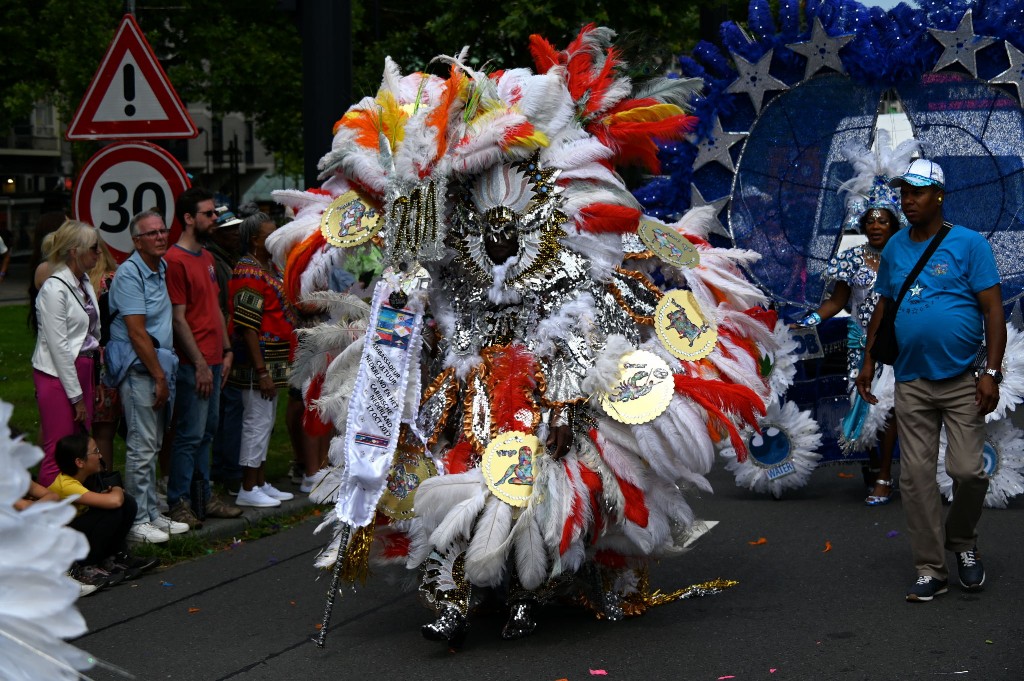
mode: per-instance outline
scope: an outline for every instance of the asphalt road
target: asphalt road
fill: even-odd
[[[955,679],[996,681],[1024,679],[1020,566],[1024,565],[1019,498],[1006,510],[985,510],[979,544],[989,577],[984,592],[968,595],[955,586],[929,604],[906,604],[903,594],[914,578],[900,502],[877,508],[863,507],[859,469],[833,467],[816,470],[807,487],[778,501],[737,489],[729,473],[719,468],[711,476],[717,494],[691,498],[699,517],[720,522],[687,553],[652,568],[651,586],[667,591],[718,577],[738,580],[740,585],[716,595],[656,607],[643,616],[616,623],[596,621],[581,611],[558,605],[541,611],[539,629],[533,637],[509,643],[500,639],[501,616],[477,620],[462,651],[454,654],[420,636],[419,627],[431,618],[415,597],[377,577],[357,589],[347,589],[337,604],[325,650],[309,642],[321,617],[329,574],[318,579],[312,561],[323,540],[312,535],[314,522],[162,571],[79,601],[91,631],[75,643],[101,659],[130,671],[137,679],[383,679],[540,681],[627,680],[706,680]],[[89,673],[96,681],[123,678],[102,668]],[[839,473],[856,472],[856,478],[840,478]]]

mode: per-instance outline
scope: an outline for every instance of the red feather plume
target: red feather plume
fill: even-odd
[[[537,34],[532,34],[529,39],[529,50],[536,66],[538,73],[543,74],[548,72],[552,67],[557,66],[560,62],[560,56],[558,51],[544,38]]]
[[[462,440],[446,452],[443,457],[445,470],[449,474],[465,473],[472,468],[472,459],[474,452],[471,444],[466,440]]]
[[[308,389],[304,397],[303,428],[307,434],[313,437],[319,437],[330,435],[332,431],[332,423],[324,421],[322,415],[319,410],[312,406],[313,402],[320,398],[326,374],[318,374],[311,381]]]
[[[635,232],[642,214],[640,210],[631,207],[614,204],[602,203],[593,203],[581,209],[576,219],[577,225],[580,230],[596,233],[626,233]]]
[[[680,374],[674,374],[674,379],[676,392],[694,401],[707,411],[710,419],[728,431],[731,442],[737,453],[737,460],[741,462],[746,460],[747,452],[746,446],[738,430],[728,414],[734,414],[753,427],[757,428],[757,415],[765,415],[765,407],[763,402],[754,391],[744,386],[713,380],[694,379]]]
[[[284,275],[284,288],[289,301],[294,305],[298,305],[298,300],[301,295],[301,276],[308,266],[314,255],[328,243],[318,228],[298,245],[292,249],[287,258]]]
[[[491,358],[488,382],[491,399],[491,417],[497,428],[497,432],[516,430],[527,430],[533,427],[533,423],[525,424],[518,419],[523,409],[532,414],[535,409],[533,394],[535,386],[535,359],[523,345],[511,345],[507,347],[496,347],[484,352]]]

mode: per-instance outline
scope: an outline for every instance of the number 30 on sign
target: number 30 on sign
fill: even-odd
[[[187,175],[177,160],[162,148],[145,142],[131,142],[107,146],[95,154],[87,163],[79,175],[74,196],[74,208],[77,218],[98,228],[105,243],[120,262],[134,249],[128,226],[133,215],[146,210],[155,210],[163,216],[166,224],[172,226],[171,243],[175,240],[180,227],[174,224],[174,199],[190,186]]]

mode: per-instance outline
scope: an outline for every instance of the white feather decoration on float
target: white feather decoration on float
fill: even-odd
[[[793,338],[788,326],[784,321],[778,320],[774,328],[772,344],[763,349],[771,362],[771,370],[769,375],[770,401],[781,400],[792,385],[795,377],[796,371],[798,344]]]
[[[86,556],[89,548],[85,535],[65,526],[76,516],[71,498],[61,502],[36,502],[23,511],[16,511],[13,505],[27,493],[31,479],[28,469],[43,458],[42,450],[19,439],[12,439],[8,423],[13,410],[10,404],[0,400],[0,466],[4,472],[0,479],[0,574],[0,658],[4,664],[0,676],[13,679],[68,679],[89,678],[79,673],[96,665],[96,660],[83,651],[65,642],[87,632],[86,623],[75,604],[79,594],[79,585],[66,574],[73,562]]]
[[[1003,379],[999,386],[999,400],[994,411],[986,415],[986,422],[993,422],[1004,418],[1011,412],[1024,400],[1024,334],[1009,321],[1006,325],[1007,333],[1007,339],[1001,371],[1003,375]]]
[[[816,450],[821,445],[821,435],[819,427],[808,411],[800,411],[795,402],[789,401],[780,406],[778,402],[769,403],[766,415],[760,420],[761,433],[747,431],[745,435],[749,452],[746,461],[738,462],[735,450],[731,447],[724,448],[720,455],[727,460],[726,468],[734,474],[737,486],[746,488],[758,493],[769,493],[779,499],[785,490],[802,488],[807,482],[821,456]]]
[[[990,482],[984,500],[984,506],[990,508],[1006,508],[1009,500],[1024,493],[1024,432],[1015,426],[1008,420],[998,420],[986,424],[986,438],[983,454],[983,465]],[[953,501],[953,480],[946,470],[946,457],[948,442],[944,426],[940,432],[939,452],[936,478],[940,491],[947,501]]]

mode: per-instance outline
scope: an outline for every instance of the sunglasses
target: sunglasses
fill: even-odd
[[[216,210],[211,209],[211,210],[202,211],[198,211],[196,215],[203,215],[207,217],[207,218],[211,218],[215,217],[216,213]]]

